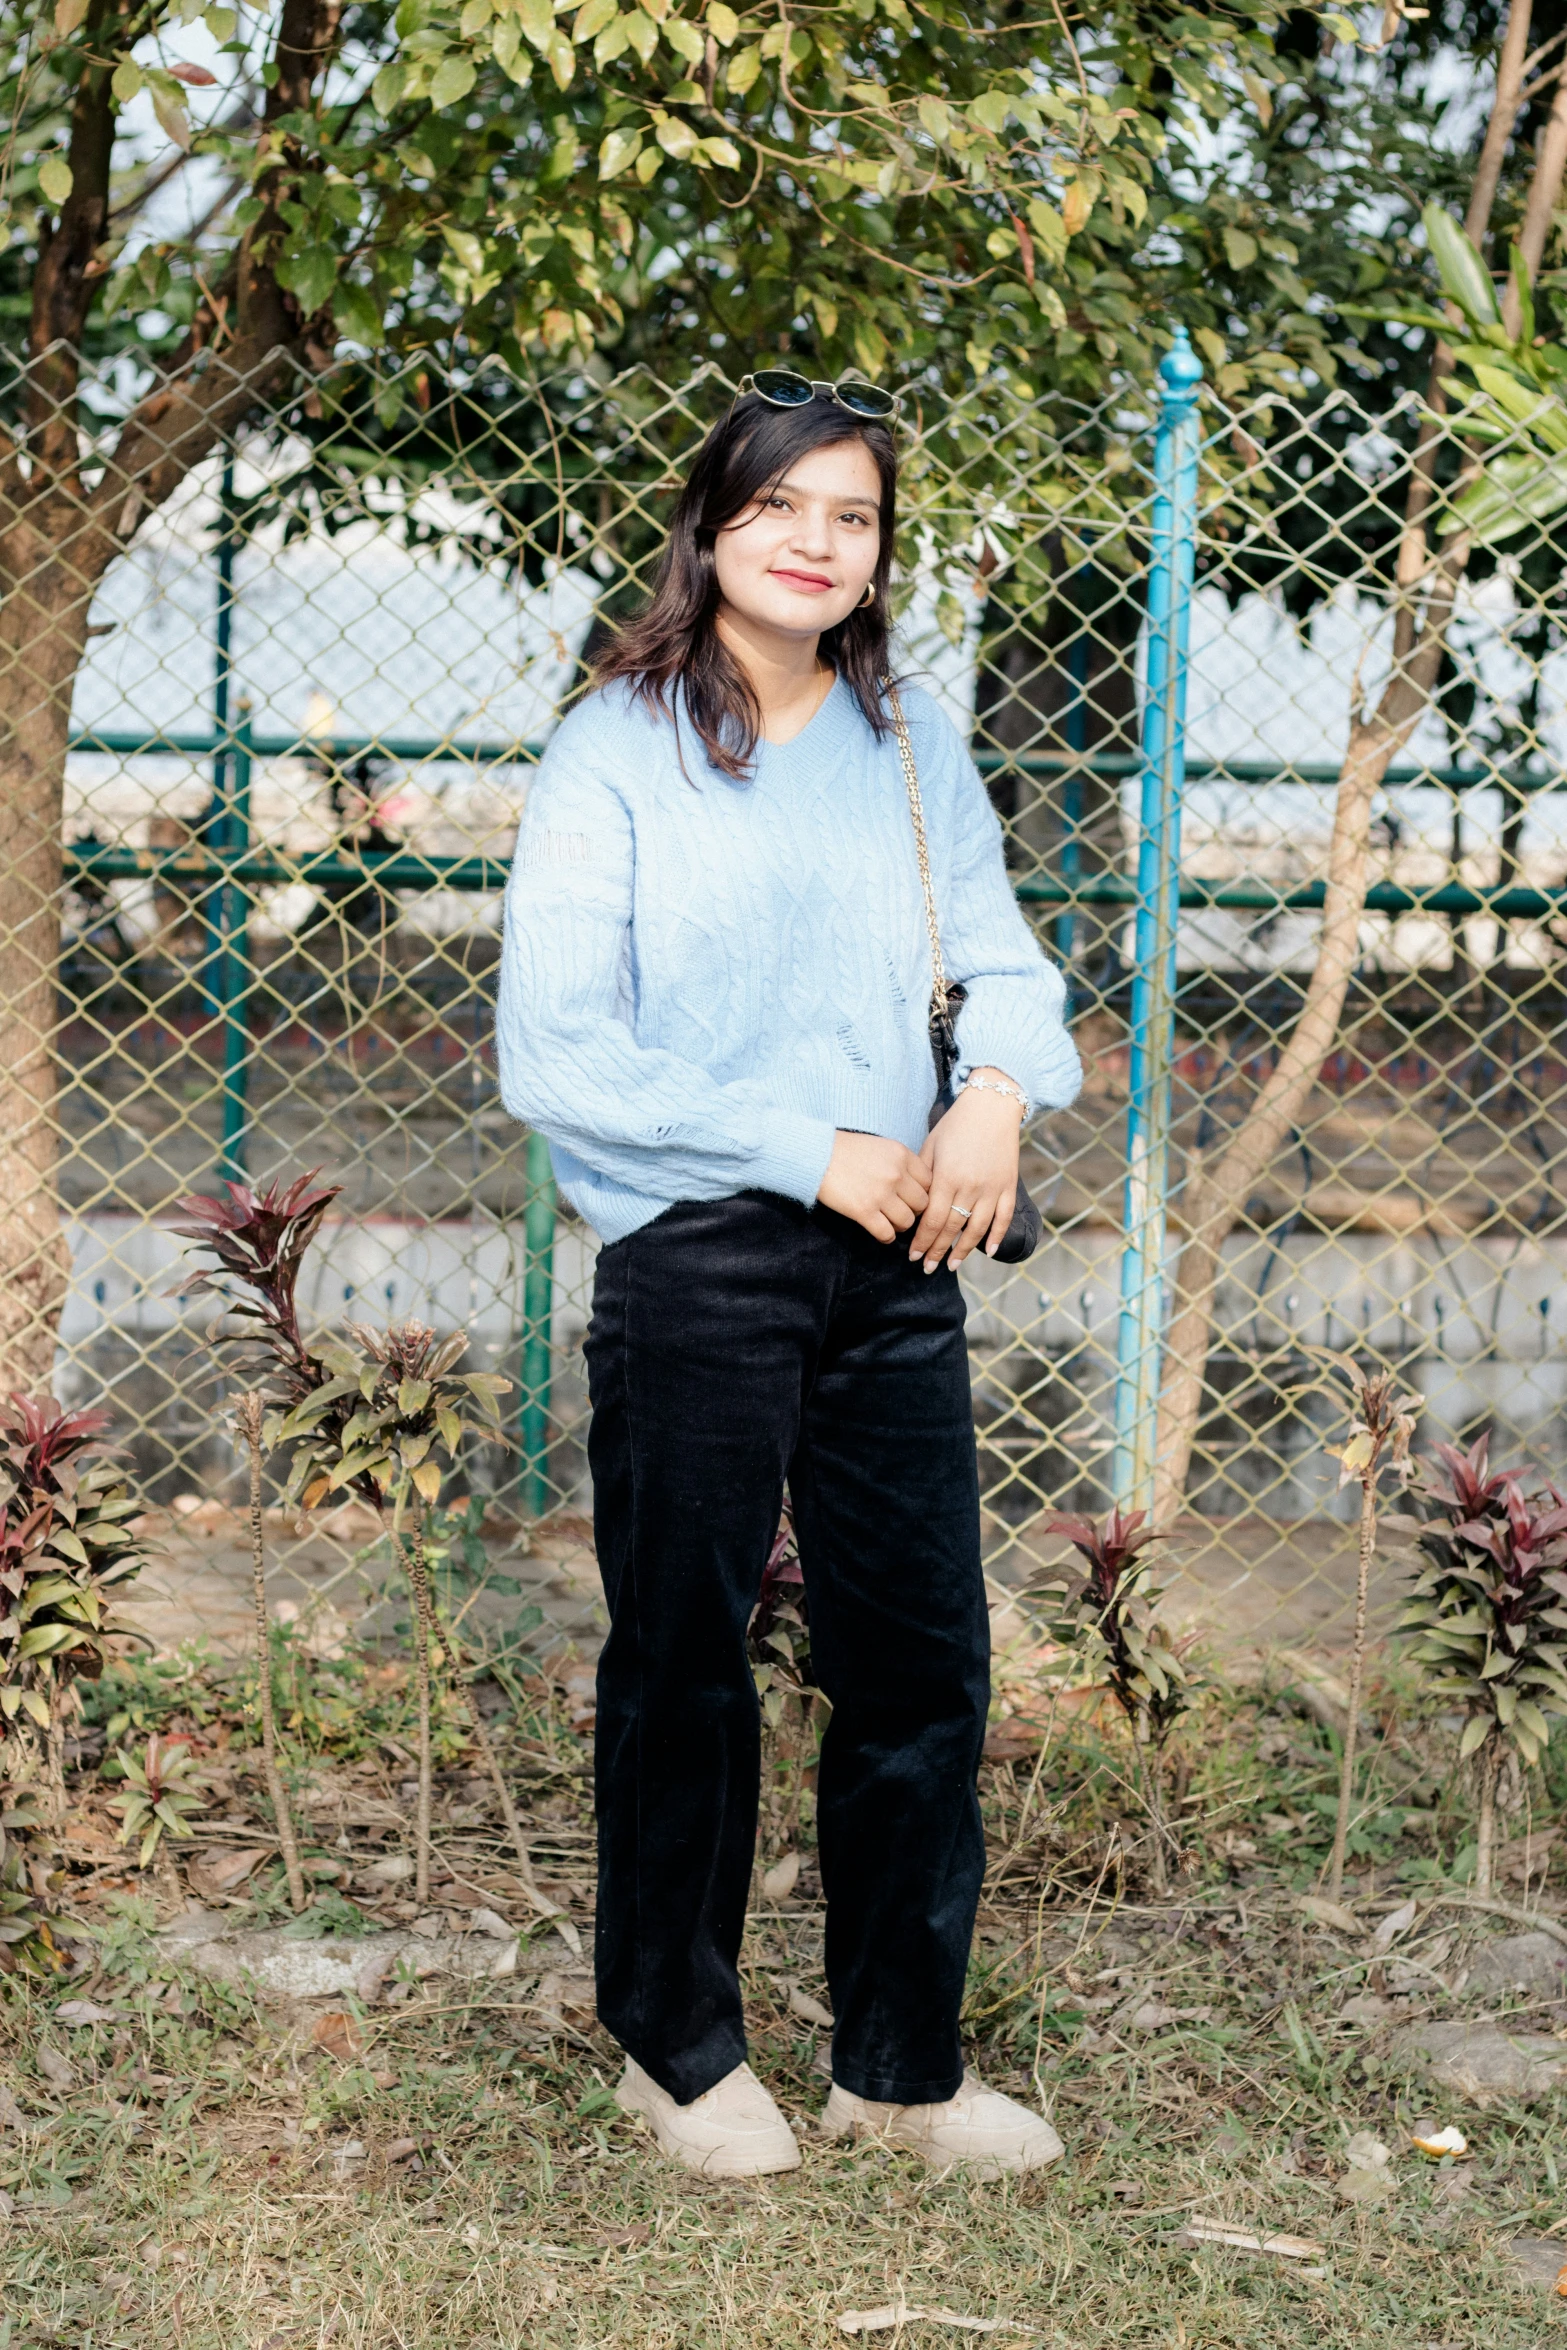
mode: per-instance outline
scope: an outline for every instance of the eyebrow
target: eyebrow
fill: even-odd
[[[840,505],[857,507],[879,514],[879,498],[860,494],[850,494],[832,501]],[[799,486],[786,479],[775,483],[760,495],[769,496],[783,492],[802,498],[810,495]]]

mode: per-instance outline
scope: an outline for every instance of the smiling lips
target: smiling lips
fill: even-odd
[[[826,576],[803,571],[775,567],[770,575],[792,586],[808,592],[826,592],[832,589],[834,582]]]

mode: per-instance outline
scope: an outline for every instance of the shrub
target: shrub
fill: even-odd
[[[1049,1630],[1094,1683],[1108,1688],[1131,1725],[1152,1828],[1152,1871],[1157,1889],[1165,1889],[1168,1835],[1163,1798],[1163,1748],[1175,1723],[1191,1702],[1192,1692],[1184,1660],[1191,1640],[1177,1640],[1155,1612],[1159,1596],[1144,1551],[1158,1539],[1143,1510],[1125,1514],[1116,1506],[1101,1525],[1089,1517],[1067,1516],[1053,1520],[1046,1531],[1064,1536],[1087,1562],[1088,1574],[1076,1588],[1064,1582],[1043,1585],[1038,1595],[1052,1604]]]
[[[109,1424],[100,1412],[67,1412],[51,1399],[34,1400],[14,1393],[0,1407],[0,1669],[0,1779],[18,1786],[35,1776],[42,1734],[55,1805],[64,1799],[59,1739],[71,1685],[78,1676],[95,1677],[102,1671],[108,1638],[118,1629],[110,1596],[138,1573],[149,1552],[130,1526],[141,1507],[119,1469],[95,1443]]]
[[[215,1293],[235,1321],[252,1326],[225,1330],[221,1315],[210,1333],[215,1344],[243,1349],[254,1372],[254,1350],[261,1349],[260,1381],[267,1406],[258,1445],[290,1453],[285,1499],[310,1510],[339,1493],[356,1493],[379,1509],[413,1591],[416,1612],[415,1657],[419,1690],[419,1788],[416,1827],[417,1899],[429,1897],[432,1766],[430,1681],[434,1620],[424,1539],[424,1511],[440,1499],[444,1476],[439,1454],[454,1463],[465,1435],[499,1439],[499,1400],[512,1383],[494,1374],[457,1372],[468,1342],[462,1331],[444,1337],[413,1320],[381,1330],[351,1322],[342,1337],[305,1338],[297,1310],[297,1283],[304,1255],[339,1187],[312,1189],[314,1171],[286,1185],[276,1181],[258,1196],[248,1185],[229,1183],[226,1199],[198,1195],[183,1203],[192,1221],[175,1229],[219,1261],[187,1277],[184,1294]]]
[[[1418,1528],[1417,1546],[1425,1562],[1406,1596],[1398,1623],[1435,1696],[1463,1703],[1469,1716],[1460,1741],[1460,1758],[1475,1757],[1480,1786],[1476,1888],[1490,1890],[1493,1870],[1497,1779],[1509,1747],[1526,1770],[1537,1765],[1549,1742],[1551,1714],[1567,1712],[1567,1500],[1553,1485],[1527,1495],[1516,1472],[1492,1472],[1484,1436],[1466,1454],[1445,1444],[1435,1450],[1447,1478],[1423,1481],[1417,1495],[1429,1512]]]

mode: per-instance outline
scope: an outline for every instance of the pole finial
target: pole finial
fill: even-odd
[[[1172,346],[1161,361],[1157,372],[1166,403],[1191,404],[1204,377],[1203,365],[1191,345],[1188,329],[1183,323],[1176,322],[1173,327]]]

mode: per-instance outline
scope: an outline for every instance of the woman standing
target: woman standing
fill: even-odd
[[[956,733],[923,693],[904,694],[946,968],[963,989],[955,1104],[927,1136],[934,1081],[927,1023],[933,961],[887,668],[896,467],[890,395],[768,371],[754,378],[702,447],[677,508],[654,594],[551,742],[525,806],[508,893],[497,1037],[506,1107],[549,1137],[560,1185],[601,1238],[587,1351],[596,1541],[612,1625],[597,1674],[598,2014],[628,2054],[619,2101],[648,2118],[665,2152],[717,2176],[787,2169],[800,2159],[790,2127],[748,2067],[737,1966],[755,1843],[760,1724],[745,1635],[788,1480],[809,1607],[814,1672],[833,1709],[821,1752],[817,1813],[835,2037],[826,2128],[914,2147],[934,2162],[1031,2169],[1062,2151],[1048,2123],[964,2073],[957,2025],[985,1853],[975,1784],[990,1687],[972,1412],[957,1265],[974,1247],[996,1248],[1012,1217],[1021,1125],[1033,1109],[1073,1099],[1080,1068],[1062,1023],[1063,987],[1015,906],[994,811]]]

